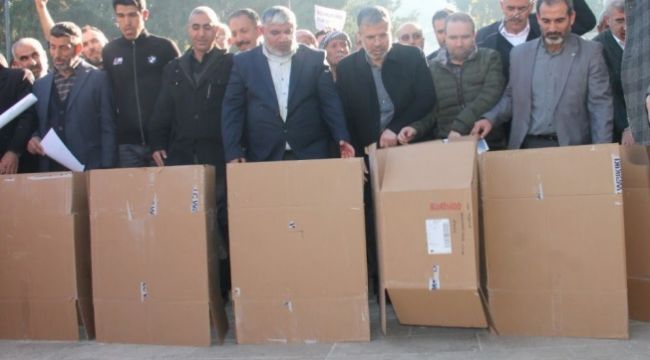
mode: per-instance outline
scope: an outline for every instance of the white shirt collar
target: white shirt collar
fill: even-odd
[[[620,39],[612,32],[612,35],[613,37],[616,41],[619,46],[623,49],[625,49],[625,42]]]
[[[520,33],[515,34],[508,32],[503,21],[502,21],[499,27],[499,31],[504,38],[514,46],[520,45],[526,41],[530,32],[530,21],[527,25]]]

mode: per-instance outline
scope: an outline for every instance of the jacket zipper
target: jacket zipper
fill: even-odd
[[[139,126],[141,140],[142,146],[146,146],[146,144],[144,132],[144,128],[141,110],[141,106],[139,94],[138,80],[137,67],[136,48],[136,44],[135,40],[132,41],[133,57],[133,76],[134,82],[135,96]]]

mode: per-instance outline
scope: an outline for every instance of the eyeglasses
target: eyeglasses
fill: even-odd
[[[410,33],[402,34],[399,38],[400,40],[405,42],[413,40],[415,41],[419,40],[423,38],[423,34],[420,32],[415,32],[415,33],[408,34]]]

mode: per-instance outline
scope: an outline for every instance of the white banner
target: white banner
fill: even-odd
[[[317,31],[328,29],[329,30],[335,30],[342,31],[344,26],[347,14],[345,11],[341,10],[324,7],[315,5],[315,16],[314,14],[315,22],[315,27]]]

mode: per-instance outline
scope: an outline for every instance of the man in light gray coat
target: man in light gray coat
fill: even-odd
[[[508,147],[512,149],[561,146],[611,142],[613,127],[613,105],[608,72],[602,53],[602,45],[583,39],[570,33],[575,17],[570,0],[539,0],[537,4],[537,16],[542,32],[542,37],[514,48],[511,54],[511,74],[510,81],[499,103],[476,123],[472,133],[484,137],[494,126],[502,123],[512,116],[512,124]]]

